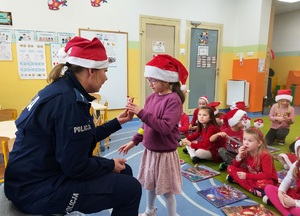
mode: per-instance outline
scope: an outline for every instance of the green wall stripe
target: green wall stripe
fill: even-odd
[[[128,41],[128,48],[131,49],[139,49],[139,42],[135,41]]]
[[[288,52],[275,52],[275,56],[283,56],[281,57],[288,56],[300,56],[300,51],[292,51]]]
[[[223,46],[222,48],[222,52],[225,53],[230,53],[243,52],[247,52],[251,51],[254,52],[258,52],[263,51],[261,52],[266,52],[267,48],[267,45],[250,45],[246,46],[242,46],[234,47]]]

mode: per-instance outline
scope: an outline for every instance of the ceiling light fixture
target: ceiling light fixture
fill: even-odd
[[[292,3],[299,2],[300,0],[279,0],[277,1],[283,2]]]

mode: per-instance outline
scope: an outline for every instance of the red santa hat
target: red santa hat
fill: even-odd
[[[186,89],[186,83],[188,76],[188,72],[181,62],[169,55],[165,54],[159,54],[161,55],[156,55],[153,59],[146,64],[145,69],[144,76],[153,78],[167,82],[174,83],[175,83],[180,81],[182,85],[180,90],[185,91]]]
[[[205,100],[206,103],[209,104],[209,101],[208,96],[204,95],[205,96],[200,96],[198,100],[201,99]]]
[[[278,89],[277,94],[275,98],[275,101],[278,102],[280,100],[284,99],[290,101],[288,102],[292,102],[293,98],[292,96],[292,92],[291,89],[281,89],[283,90],[279,90]]]
[[[105,48],[99,39],[95,37],[91,42],[90,40],[80,37],[76,36],[67,43],[66,46],[59,51],[59,57],[66,58],[67,56],[67,61],[68,63],[84,67],[86,68],[99,69],[107,68],[109,65],[108,59],[107,57]]]
[[[230,110],[227,114],[226,112],[226,118],[228,119],[228,123],[230,127],[231,127],[239,123],[239,122],[245,114],[246,115],[248,114],[244,111],[240,109],[232,109],[234,110]]]
[[[230,107],[231,111],[233,109],[238,109],[245,110],[245,102],[243,101],[239,101],[237,102],[233,102],[233,103]]]
[[[217,107],[218,106],[220,105],[220,102],[211,102],[211,103],[207,105],[207,106],[211,107],[214,112],[214,115],[218,114],[219,111]]]
[[[263,119],[259,118],[257,119],[255,119],[254,122],[254,126],[257,128],[262,128],[264,126],[264,122]]]

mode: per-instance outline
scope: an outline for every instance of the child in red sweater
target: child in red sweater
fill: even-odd
[[[218,153],[224,162],[220,163],[219,170],[222,171],[226,170],[227,166],[232,163],[238,152],[238,150],[243,140],[243,130],[244,126],[242,123],[242,118],[247,114],[245,111],[238,109],[234,109],[230,111],[226,114],[226,116],[228,121],[229,127],[228,127],[224,129],[220,132],[215,134],[210,137],[210,141],[214,142],[218,140],[222,142],[224,146],[224,147],[219,148]]]
[[[199,109],[198,118],[198,130],[193,133],[193,134],[182,140],[182,143],[188,147],[183,151],[189,154],[192,159],[192,162],[196,164],[200,162],[200,159],[219,161],[218,150],[221,146],[219,141],[214,142],[214,143],[210,141],[210,137],[214,134],[219,132],[220,130],[215,119],[213,108],[206,106]]]
[[[245,189],[250,192],[257,196],[262,197],[264,196],[264,187],[269,184],[278,185],[278,178],[276,170],[274,165],[272,156],[268,150],[261,131],[257,128],[252,126],[244,131],[243,140],[243,145],[239,149],[237,155],[233,161],[232,165],[229,165],[227,169],[228,174],[226,178],[228,182],[236,182]]]
[[[200,98],[199,96],[198,103],[198,108],[195,109],[193,113],[192,119],[189,126],[189,130],[191,130],[193,132],[197,130],[197,125],[199,109],[202,107],[207,106],[209,104],[209,100],[207,96],[201,96]]]

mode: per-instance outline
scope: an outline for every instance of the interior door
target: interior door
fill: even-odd
[[[218,30],[199,28],[191,28],[190,49],[190,63],[189,67],[190,71],[189,80],[189,88],[191,91],[189,95],[188,105],[188,109],[193,109],[198,106],[198,98],[204,95],[208,96],[210,102],[215,101],[216,77],[217,73],[218,45]]]
[[[145,102],[146,97],[151,93],[151,89],[145,80],[144,75],[144,68],[146,63],[152,59],[154,55],[161,54],[168,54],[176,58],[178,57],[179,43],[179,28],[180,24],[179,20],[142,16],[141,19],[141,32],[140,30],[141,38],[141,69],[140,73],[141,81],[141,106],[143,106]]]

